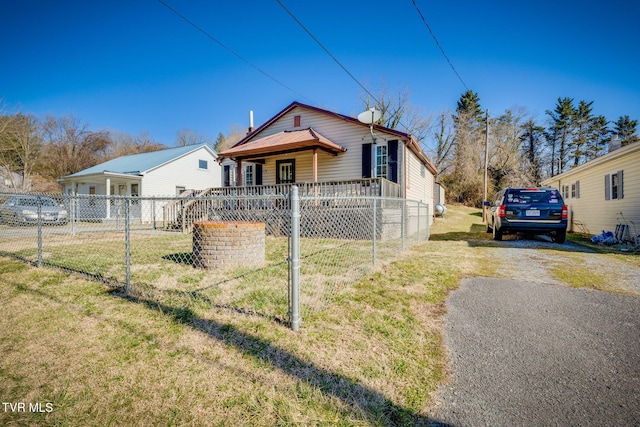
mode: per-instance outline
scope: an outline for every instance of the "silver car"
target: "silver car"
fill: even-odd
[[[40,218],[43,224],[50,225],[64,225],[68,223],[68,212],[64,207],[51,198],[42,196],[13,196],[0,206],[0,219],[5,223],[12,225],[18,225],[37,224],[39,220],[38,215],[38,211],[40,211]]]

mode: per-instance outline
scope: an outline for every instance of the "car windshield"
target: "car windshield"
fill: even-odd
[[[521,190],[512,190],[507,195],[507,203],[513,203],[525,204],[536,203],[559,203],[560,196],[557,190],[525,189]]]
[[[36,198],[19,198],[21,199],[17,199],[17,205],[20,206],[37,206],[38,204],[38,199]],[[57,205],[57,203],[53,200],[49,198],[40,198],[41,206],[52,207],[58,206]]]

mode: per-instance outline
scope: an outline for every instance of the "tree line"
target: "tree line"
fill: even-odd
[[[603,116],[593,114],[593,101],[576,101],[570,97],[558,98],[553,110],[546,110],[544,119],[534,117],[523,108],[509,109],[498,115],[492,115],[482,108],[478,94],[470,90],[460,96],[454,112],[446,111],[437,116],[419,120],[415,119],[415,109],[410,104],[405,90],[396,99],[384,91],[376,97],[379,101],[373,106],[383,112],[379,124],[394,128],[399,126],[416,137],[439,171],[438,180],[445,186],[448,201],[479,207],[483,203],[485,147],[488,147],[487,188],[488,199],[503,187],[536,186],[546,178],[566,171],[605,154],[611,149],[639,141],[637,133],[638,120],[632,120],[627,114],[612,122]],[[372,106],[368,101],[363,104],[367,108]]]
[[[40,119],[30,114],[15,113],[17,114],[0,114],[0,176],[4,178],[0,185],[0,189],[15,191],[32,191],[55,192],[61,190],[55,180],[111,159],[126,155],[153,151],[168,148],[145,132],[135,136],[124,132],[110,131],[92,131],[87,123],[72,115],[61,117],[48,116],[44,119]],[[182,146],[206,143],[218,149],[222,149],[240,139],[244,134],[237,125],[226,136],[221,133],[214,139],[186,128],[180,129],[176,134],[175,146]]]

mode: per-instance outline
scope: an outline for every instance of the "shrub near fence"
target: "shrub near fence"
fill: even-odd
[[[33,264],[60,268],[83,274],[111,285],[140,298],[171,306],[227,309],[269,317],[279,322],[288,323],[291,315],[292,207],[288,195],[245,197],[145,197],[66,195],[34,195],[52,198],[67,212],[69,222],[52,226],[40,220],[30,225],[14,225],[5,217],[0,226],[0,255],[15,257]],[[301,197],[299,201],[299,232],[300,314],[302,318],[326,306],[347,287],[374,268],[375,264],[392,259],[403,249],[429,237],[429,206],[419,202],[375,197],[342,198],[336,197]],[[237,265],[207,269],[194,268],[194,221],[215,221],[264,223],[264,261],[253,265]],[[19,194],[0,193],[0,205]]]

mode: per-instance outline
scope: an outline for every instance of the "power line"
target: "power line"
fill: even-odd
[[[380,103],[375,97],[340,61],[321,43],[287,7],[279,0],[275,0],[282,8],[295,21],[333,60],[335,62],[342,68],[344,72],[359,85],[375,102]]]
[[[415,0],[411,0],[416,10],[420,16],[423,22],[437,46],[455,74],[467,91],[469,90],[467,86],[464,82],[445,52],[425,18],[418,6]]]
[[[312,103],[312,104],[316,103],[288,86],[247,59],[216,38],[201,27],[196,24],[178,11],[162,0],[156,0],[161,4],[177,16],[183,20],[208,38],[213,41],[239,59],[262,74],[281,86]]]

